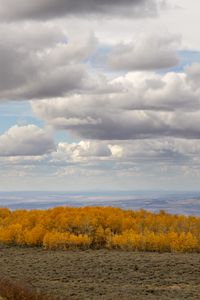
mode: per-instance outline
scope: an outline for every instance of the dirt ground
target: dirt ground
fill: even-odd
[[[76,251],[46,251],[41,249],[12,247],[0,246],[0,276],[8,278],[17,283],[22,283],[36,291],[49,295],[58,299],[70,299],[85,300],[96,299],[107,300],[114,299],[127,300],[131,299],[140,300],[152,300],[157,299],[161,300],[196,299],[200,300],[200,254],[177,254],[167,253],[163,254],[155,253],[142,253],[102,250]]]

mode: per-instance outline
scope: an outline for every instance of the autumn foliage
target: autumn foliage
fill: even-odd
[[[81,208],[61,207],[51,209],[45,210],[21,210],[11,211],[5,208],[0,209],[0,243],[12,245],[33,246],[40,246],[46,249],[61,249],[65,250],[72,249],[98,249],[102,248],[138,251],[180,252],[200,252],[200,218],[193,216],[171,215],[163,211],[157,213],[153,213],[142,210],[136,211],[122,209],[110,207],[85,207]]]

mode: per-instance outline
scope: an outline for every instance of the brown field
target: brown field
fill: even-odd
[[[51,296],[54,299],[75,299],[79,300],[84,299],[98,299],[105,300],[114,299],[126,300],[133,299],[137,300],[170,299],[176,300],[181,299],[200,299],[200,254],[148,253],[126,252],[122,251],[106,250],[68,251],[46,251],[39,248],[29,248],[11,247],[0,245],[0,278],[6,278],[10,279],[12,283],[23,286],[36,292]]]

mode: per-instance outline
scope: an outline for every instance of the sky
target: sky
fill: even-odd
[[[100,190],[199,190],[200,169],[200,37],[198,33],[200,4],[198,0],[30,0],[0,0],[0,186],[0,191],[25,190],[61,190],[65,191]]]

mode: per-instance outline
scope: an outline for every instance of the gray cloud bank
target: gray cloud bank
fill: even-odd
[[[119,70],[124,70],[128,71],[133,70],[153,70],[158,69],[169,68],[178,64],[179,60],[177,56],[177,51],[180,41],[180,37],[176,36],[166,35],[165,36],[149,34],[148,35],[142,34],[130,43],[122,43],[114,47],[112,52],[108,58],[108,64],[112,69]]]
[[[102,86],[101,90],[106,88],[103,79],[104,75],[98,75],[98,71],[92,69],[87,62],[90,60],[95,51],[98,51],[99,42],[93,33],[85,33],[80,36],[69,38],[64,30],[52,24],[37,24],[30,23],[26,24],[22,24],[17,27],[13,24],[0,26],[0,35],[4,37],[0,42],[0,100],[41,99],[45,99],[59,97],[63,97],[69,93],[84,93],[89,90],[96,88],[97,85]],[[108,58],[108,63],[112,69],[123,70],[149,70],[160,69],[176,65],[178,61],[176,53],[179,45],[179,37],[169,35],[165,37],[158,35],[139,35],[135,43],[120,45],[116,46]],[[151,48],[149,50],[149,44],[151,44]]]
[[[87,68],[83,61],[87,59],[95,49],[97,45],[97,41],[93,34],[88,35],[83,34],[78,40],[74,39],[69,41],[63,31],[56,27],[44,24],[30,25],[16,27],[15,25],[5,26],[0,26],[0,34],[5,37],[0,41],[0,100],[36,99],[62,96],[66,93],[82,89],[87,86],[88,74]]]
[[[37,0],[33,1],[19,0],[0,0],[0,16],[1,20],[12,20],[35,19],[47,19],[60,17],[68,15],[87,14],[101,14],[116,15],[114,14],[138,17],[150,16],[155,15],[160,6],[162,6],[165,1],[161,0],[123,0],[125,1],[117,0],[73,0]]]
[[[136,72],[117,78],[107,84],[103,92],[98,91],[88,94],[78,94],[66,97],[50,100],[42,100],[38,102],[32,102],[32,109],[36,116],[55,128],[68,130],[74,135],[88,139],[111,140],[120,140],[137,139],[156,138],[165,136],[192,139],[190,138],[200,139],[200,129],[199,125],[200,115],[200,90],[197,81],[200,71],[200,65],[194,64],[186,69],[184,73],[168,73],[164,75],[159,75],[155,73]]]

